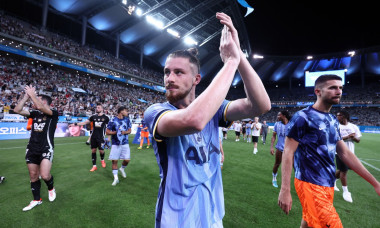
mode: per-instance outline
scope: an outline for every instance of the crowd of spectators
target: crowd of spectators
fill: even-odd
[[[81,116],[89,116],[94,114],[95,108],[98,103],[103,104],[106,114],[111,115],[116,115],[118,106],[127,106],[133,118],[141,115],[149,105],[153,103],[162,102],[165,100],[164,94],[123,83],[115,82],[97,77],[85,75],[81,75],[77,73],[64,70],[50,65],[33,62],[19,60],[3,54],[0,55],[0,89],[0,104],[1,108],[0,112],[11,113],[17,102],[23,94],[23,88],[28,84],[35,86],[38,93],[50,95],[53,99],[53,105],[58,111],[60,115]],[[78,88],[83,89],[87,93],[75,92],[71,88]],[[31,108],[31,102],[26,104]]]
[[[22,88],[27,84],[35,85],[39,94],[47,94],[53,96],[53,103],[60,115],[87,116],[94,114],[94,108],[98,102],[103,104],[107,114],[112,115],[116,114],[117,107],[123,105],[128,107],[132,118],[138,118],[150,104],[164,101],[166,97],[162,94],[135,86],[115,82],[87,74],[82,74],[69,70],[60,69],[52,65],[31,60],[21,60],[2,54],[0,58],[1,67],[0,72],[0,113],[11,113],[22,93]],[[44,51],[29,45],[23,44],[4,38],[0,39],[0,43],[15,47],[26,51],[46,56],[117,76],[123,76],[111,68],[137,76],[134,80],[140,82],[146,83],[146,81],[139,81],[138,78],[144,78],[162,84],[163,80],[162,73],[140,67],[136,64],[124,59],[117,59],[108,52],[81,45],[77,42],[62,35],[42,30],[25,22],[6,15],[0,12],[0,32],[80,58],[91,62],[82,61],[52,52]],[[261,119],[270,122],[275,122],[277,114],[280,110],[286,109],[292,114],[303,107],[296,107],[299,102],[310,103],[316,99],[312,89],[302,87],[293,90],[285,89],[268,89],[268,93],[274,106],[271,111],[261,116]],[[349,85],[344,88],[341,105],[361,104],[380,104],[380,87],[376,84],[372,84],[363,89],[359,86]],[[345,107],[353,117],[354,124],[380,126],[380,109],[376,107]],[[72,87],[84,89],[87,93],[80,93],[72,91]],[[230,93],[228,98],[237,99],[241,94],[237,93]],[[340,108],[333,108],[332,113],[336,113]]]
[[[117,58],[109,52],[102,50],[98,50],[87,45],[83,46],[79,43],[63,35],[51,32],[45,30],[41,30],[34,26],[25,22],[4,14],[0,10],[0,32],[29,41],[36,44],[69,54],[73,56],[78,57],[85,61],[72,59],[55,53],[40,50],[38,48],[16,42],[2,38],[2,43],[30,52],[43,55],[67,62],[86,67],[88,68],[117,76],[124,76],[119,73],[112,70],[113,69],[119,70],[132,75],[137,76],[137,78],[131,78],[139,82],[146,83],[146,81],[138,80],[138,78],[144,78],[162,85],[163,83],[163,74],[160,72],[145,68],[140,68],[139,64],[134,63],[126,59]],[[106,67],[92,64],[86,61],[92,61]]]

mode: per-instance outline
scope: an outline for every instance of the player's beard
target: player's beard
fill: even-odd
[[[165,95],[167,99],[170,102],[168,103],[174,104],[184,99],[188,96],[191,91],[193,87],[193,84],[188,90],[182,93],[178,92],[179,93],[174,93],[168,90],[166,91]]]

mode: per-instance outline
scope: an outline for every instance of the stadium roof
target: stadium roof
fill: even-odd
[[[190,47],[183,42],[186,37],[192,37],[197,43],[200,54],[202,80],[209,81],[222,65],[218,51],[220,34],[222,27],[215,17],[215,13],[222,11],[232,16],[235,25],[238,29],[242,47],[247,53],[252,64],[256,69],[263,80],[278,81],[289,77],[296,78],[301,78],[306,70],[312,71],[338,69],[348,69],[348,74],[358,71],[362,54],[371,52],[370,61],[366,68],[371,73],[379,74],[378,48],[362,49],[380,45],[380,34],[377,23],[375,1],[364,1],[354,4],[342,0],[332,1],[303,1],[299,0],[279,1],[262,0],[246,2],[254,8],[254,12],[245,17],[247,9],[238,3],[238,0],[48,0],[50,13],[70,18],[81,24],[85,17],[89,27],[110,39],[120,39],[120,43],[139,52],[143,52],[145,58],[162,65],[168,53],[178,49],[184,49]],[[37,4],[41,9],[44,1],[21,0],[8,0],[13,3],[22,2]],[[167,29],[178,32],[179,39],[170,34]],[[252,59],[253,54],[263,55],[264,59]],[[356,55],[352,56],[347,55],[350,50],[356,50]],[[240,80],[237,74],[233,85],[238,85]],[[306,60],[307,55],[315,56],[313,60]],[[35,14],[40,22],[41,15]]]

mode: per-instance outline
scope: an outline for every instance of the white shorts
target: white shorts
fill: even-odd
[[[130,149],[129,144],[124,144],[126,145],[112,145],[109,157],[109,160],[130,160]]]

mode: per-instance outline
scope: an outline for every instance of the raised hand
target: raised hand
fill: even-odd
[[[24,90],[26,94],[30,97],[34,96],[36,95],[36,91],[34,87],[32,85],[28,86],[29,85],[25,86]]]
[[[226,25],[225,25],[222,31],[222,33],[220,41],[220,47],[219,47],[221,59],[225,63],[229,60],[237,61],[238,64],[240,61],[240,54],[239,49],[236,44],[232,38],[231,33]]]
[[[228,27],[228,29],[231,33],[232,38],[239,49],[240,52],[240,43],[238,35],[238,33],[232,22],[232,20],[227,14],[223,13],[217,13],[216,16],[216,18],[220,20],[220,23]]]

